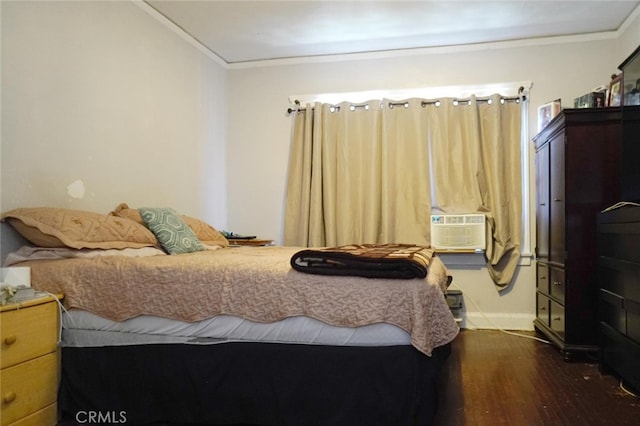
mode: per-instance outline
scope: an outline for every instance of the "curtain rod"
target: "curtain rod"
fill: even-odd
[[[300,100],[294,100],[296,107],[289,107],[287,110],[288,115],[294,112],[299,112],[306,111],[306,107],[300,108]],[[512,97],[501,97],[501,102],[518,102],[527,100],[526,96]],[[409,105],[408,101],[402,101],[394,102],[392,101],[388,103],[389,108],[400,107],[398,106],[407,108]],[[425,107],[428,105],[434,105],[439,106],[441,102],[440,100],[423,100],[420,106]],[[456,105],[470,104],[471,100],[469,98],[463,99],[453,98],[452,102]],[[356,109],[368,107],[367,102],[362,104],[351,104],[350,108],[352,111]],[[491,102],[492,97],[484,97],[482,98],[477,98],[476,101],[482,103],[487,102]],[[518,91],[520,94],[524,92],[524,87],[520,87]],[[335,110],[339,110],[341,108],[337,105],[334,105]],[[383,102],[381,102],[381,106],[383,107]],[[315,107],[311,107],[313,111]]]

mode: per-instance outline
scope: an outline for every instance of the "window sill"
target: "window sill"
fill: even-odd
[[[461,266],[468,267],[486,267],[487,262],[484,251],[462,250],[436,250],[437,255],[447,267]],[[518,264],[521,266],[529,266],[532,262],[532,254],[528,253],[522,253]]]

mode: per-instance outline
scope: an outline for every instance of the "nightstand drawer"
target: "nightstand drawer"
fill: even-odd
[[[7,425],[56,402],[58,377],[57,376],[57,353],[51,353],[0,371],[0,416],[2,426]]]
[[[1,332],[2,339],[0,353],[0,368],[5,368],[19,363],[28,359],[34,358],[57,350],[58,322],[58,307],[55,301],[34,306],[2,311]]]
[[[15,422],[10,425],[13,426],[53,426],[57,425],[58,421],[57,414],[57,403],[53,403],[42,409]]]

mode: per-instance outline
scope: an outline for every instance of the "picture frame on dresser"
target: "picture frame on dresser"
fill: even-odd
[[[545,128],[554,117],[558,115],[562,108],[561,105],[561,99],[556,99],[556,100],[549,102],[538,107],[538,132]]]
[[[621,73],[613,77],[609,85],[609,91],[608,106],[613,107],[617,107],[622,105],[623,94],[623,90],[622,85],[623,74]]]

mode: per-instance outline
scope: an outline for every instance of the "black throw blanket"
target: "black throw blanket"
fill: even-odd
[[[397,278],[406,279],[426,277],[429,263],[434,254],[434,248],[427,246],[419,246],[408,244],[363,244],[326,248],[301,250],[293,255],[290,261],[292,268],[300,272],[313,274],[358,276],[370,278]]]

